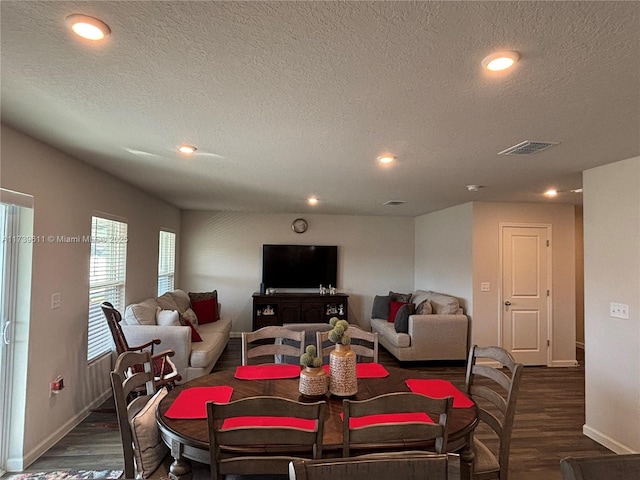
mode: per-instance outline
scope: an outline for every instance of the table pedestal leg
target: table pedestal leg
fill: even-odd
[[[169,470],[169,478],[172,480],[192,480],[192,474],[190,462],[182,457],[182,444],[174,440],[171,444],[171,455],[174,459]]]
[[[466,443],[464,447],[460,453],[460,466],[461,480],[471,480],[473,471],[473,463],[475,455],[472,448],[473,442],[473,437],[469,436]]]

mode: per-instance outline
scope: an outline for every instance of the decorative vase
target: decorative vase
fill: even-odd
[[[351,350],[349,345],[345,345],[338,343],[330,353],[330,366],[329,389],[330,393],[337,396],[346,397],[352,396],[356,394],[358,390],[356,371],[356,354]]]
[[[299,391],[304,397],[311,398],[317,398],[326,395],[328,379],[326,372],[322,367],[306,367],[300,372],[299,385]]]

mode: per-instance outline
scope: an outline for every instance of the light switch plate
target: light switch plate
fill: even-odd
[[[489,292],[490,290],[490,282],[481,282],[480,290],[483,292]]]
[[[51,295],[51,310],[56,309],[61,307],[61,293],[55,293]]]
[[[627,304],[615,303],[610,303],[610,316],[616,318],[629,319],[629,307]]]

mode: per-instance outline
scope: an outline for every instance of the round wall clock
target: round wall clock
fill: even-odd
[[[308,226],[308,224],[306,220],[302,218],[296,218],[292,223],[291,227],[294,232],[299,234],[303,233],[307,230]]]

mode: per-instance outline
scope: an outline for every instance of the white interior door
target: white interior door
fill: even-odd
[[[502,315],[501,326],[502,346],[512,354],[517,361],[527,365],[548,365],[550,346],[549,340],[550,282],[550,226],[502,226]]]

